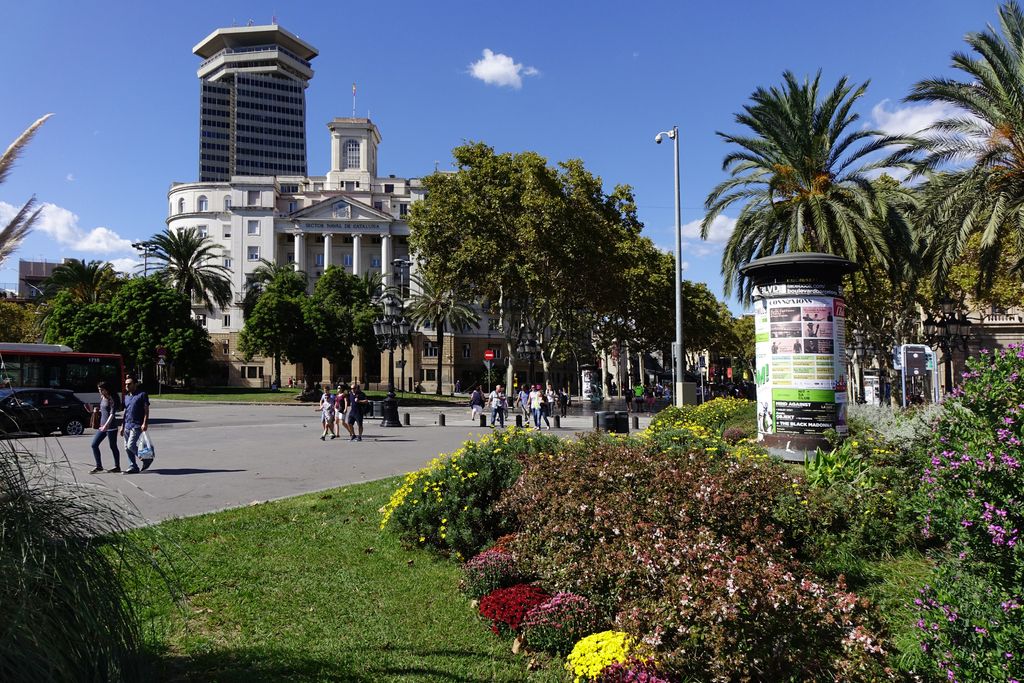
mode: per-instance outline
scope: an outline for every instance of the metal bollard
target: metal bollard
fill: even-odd
[[[639,430],[639,420],[638,416],[634,415],[632,417],[632,429],[635,430]]]
[[[555,415],[554,417],[553,415],[554,423],[554,428],[561,428],[560,416],[559,415]]]
[[[439,413],[438,420],[437,424],[439,425],[437,426],[445,426],[446,424],[446,417],[444,413]]]
[[[598,429],[598,418],[596,412],[593,416],[593,428],[596,432]]]
[[[483,413],[479,417],[479,426],[481,427],[485,427],[487,426],[486,417]]]
[[[410,413],[406,412],[403,416],[403,424],[406,426],[410,426],[410,419],[411,421]]]
[[[523,424],[522,415],[517,413],[516,418],[516,427],[518,428],[522,428]]]

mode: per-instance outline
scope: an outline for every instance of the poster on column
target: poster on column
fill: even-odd
[[[822,434],[833,427],[841,434],[846,434],[845,317],[845,302],[837,296],[791,295],[774,289],[770,294],[758,292],[755,287],[755,322],[758,398],[757,414],[759,437],[775,434]]]

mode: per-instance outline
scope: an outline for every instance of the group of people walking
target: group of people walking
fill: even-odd
[[[655,404],[657,400],[667,395],[667,391],[660,385],[638,384],[631,388],[628,388],[624,391],[624,395],[628,412],[642,412],[653,413]]]
[[[541,429],[542,420],[546,429],[551,430],[550,418],[557,409],[561,417],[566,417],[569,400],[569,394],[560,388],[556,390],[549,385],[545,391],[539,384],[522,386],[511,398],[504,392],[504,385],[497,385],[485,398],[480,384],[474,387],[470,397],[471,419],[475,421],[489,405],[491,411],[489,424],[493,427],[497,425],[503,428],[507,411],[513,408],[520,409],[527,423],[531,422],[536,429]]]
[[[96,409],[98,413],[98,421],[91,445],[96,467],[89,473],[121,473],[118,440],[119,433],[123,439],[130,466],[123,474],[134,474],[146,470],[153,462],[153,458],[138,458],[139,446],[144,433],[148,430],[150,400],[133,376],[126,376],[125,382],[124,417],[119,426],[118,415],[121,409],[121,403],[117,392],[105,381],[98,383],[97,388],[101,398]],[[100,445],[107,439],[113,458],[113,467],[107,470],[103,469]]]
[[[335,393],[332,394],[330,384],[324,384],[321,398],[317,409],[321,412],[321,422],[323,429],[320,440],[326,440],[329,434],[331,440],[339,437],[343,428],[348,433],[350,441],[362,441],[363,429],[363,416],[369,404],[369,400],[357,382],[350,386],[343,384],[339,384]]]

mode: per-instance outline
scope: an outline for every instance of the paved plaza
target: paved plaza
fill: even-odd
[[[67,436],[23,440],[24,445],[57,460],[67,457],[78,480],[125,494],[147,522],[192,515],[397,475],[418,469],[440,453],[451,452],[465,441],[491,431],[470,422],[468,410],[457,407],[400,409],[410,414],[411,426],[398,428],[381,428],[379,419],[366,418],[363,442],[349,442],[347,435],[332,441],[320,441],[319,411],[308,405],[248,405],[152,400],[150,433],[158,454],[152,468],[138,475],[107,474],[89,475],[94,464],[90,446],[93,431],[77,437]],[[567,437],[592,429],[592,416],[568,416],[554,432]],[[104,468],[113,467],[110,452],[105,442],[101,448]],[[440,412],[446,413],[446,427],[435,425]],[[122,447],[121,466],[127,468],[127,460]],[[642,416],[641,429],[650,420]]]

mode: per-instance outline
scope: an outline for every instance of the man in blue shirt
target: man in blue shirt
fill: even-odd
[[[143,391],[133,377],[128,376],[125,380],[124,416],[120,431],[125,438],[127,455],[131,466],[123,474],[140,473],[137,458],[140,435],[148,429],[149,403],[148,395]],[[153,460],[143,460],[142,470],[149,468]]]

